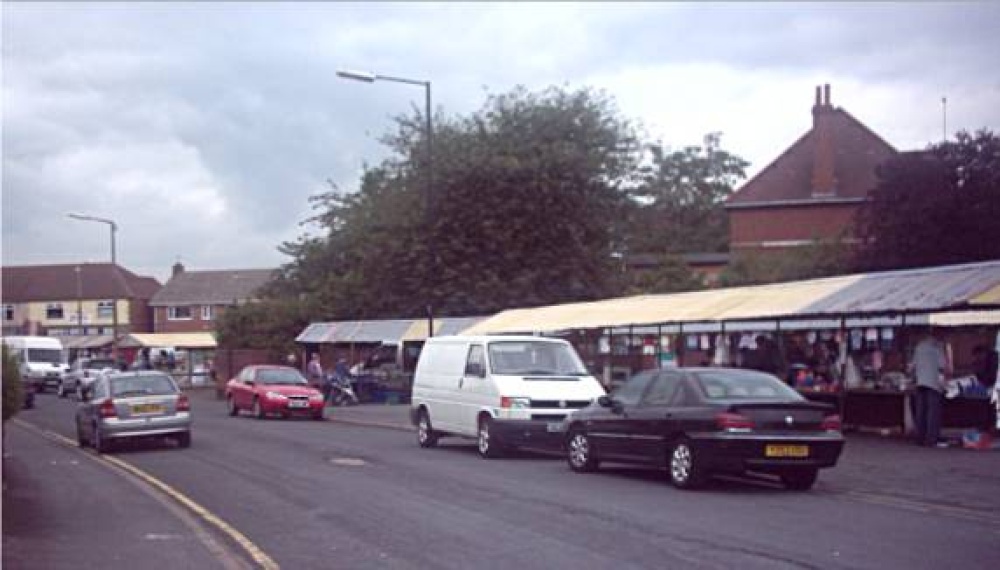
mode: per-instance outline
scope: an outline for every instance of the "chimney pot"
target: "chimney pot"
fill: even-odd
[[[818,107],[822,105],[822,103],[821,86],[816,86],[815,93],[815,106]]]
[[[827,108],[831,106],[831,88],[830,84],[825,84],[824,89],[824,104]]]
[[[178,260],[172,267],[172,278],[184,272],[185,268]]]

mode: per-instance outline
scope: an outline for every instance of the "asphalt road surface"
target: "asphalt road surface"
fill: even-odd
[[[412,433],[328,422],[267,420],[226,417],[224,403],[204,394],[192,400],[195,423],[192,448],[182,450],[169,445],[122,449],[111,455],[164,482],[237,530],[280,568],[602,568],[908,568],[996,568],[1000,563],[1000,516],[879,494],[873,484],[863,493],[833,483],[826,472],[812,492],[789,492],[769,480],[739,478],[718,480],[701,492],[673,490],[661,472],[605,465],[597,474],[572,474],[561,458],[528,453],[490,462],[479,459],[471,442],[443,440],[438,449],[418,449]],[[66,449],[62,460],[87,465],[85,481],[87,508],[134,525],[163,521],[155,533],[190,537],[176,540],[192,546],[170,552],[162,567],[208,567],[221,562],[163,502],[137,496],[131,499],[149,504],[107,510],[117,500],[101,490],[122,477],[111,467],[89,459],[93,452]],[[73,402],[41,395],[38,410],[22,413],[19,420],[73,439]],[[76,548],[87,548],[95,534],[50,520],[59,513],[31,513],[34,531]],[[85,565],[23,548],[9,554],[4,548],[4,568],[77,568]],[[126,540],[101,544],[101,568],[147,568],[129,556]],[[217,543],[233,549],[233,542],[213,531]],[[8,490],[5,494],[5,536],[7,529]]]

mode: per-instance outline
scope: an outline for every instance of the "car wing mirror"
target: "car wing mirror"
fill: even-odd
[[[255,384],[254,380],[244,380],[244,384],[248,386],[252,386]]]

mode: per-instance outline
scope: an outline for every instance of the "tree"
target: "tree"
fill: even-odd
[[[357,194],[344,194],[334,189],[316,199],[317,219],[327,235],[282,246],[294,258],[284,272],[280,289],[285,294],[304,294],[332,318],[378,318],[422,315],[429,301],[438,315],[487,314],[507,308],[600,298],[616,292],[610,256],[625,202],[624,190],[637,169],[640,147],[631,125],[619,116],[613,101],[604,94],[585,89],[574,91],[552,88],[536,94],[519,88],[507,94],[490,96],[482,109],[468,118],[435,117],[433,198],[430,217],[424,218],[423,202],[427,168],[424,158],[424,119],[418,111],[396,119],[396,130],[382,139],[394,154],[380,165],[365,172]]]
[[[955,140],[933,145],[927,151],[902,154],[890,160],[879,169],[877,186],[858,218],[858,232],[864,244],[859,257],[859,265],[868,270],[884,270],[1000,259],[1000,138],[984,128],[973,135],[964,131],[957,133]]]
[[[741,253],[733,256],[729,264],[719,277],[719,285],[729,287],[802,280],[841,275],[854,269],[853,263],[856,253],[853,247],[845,240],[846,231],[842,235],[824,240],[816,240],[810,245],[779,252]]]
[[[16,360],[9,352],[6,345],[1,345],[0,350],[2,354],[2,420],[5,422],[14,416],[22,407],[24,394],[23,393],[24,389],[18,365]]]

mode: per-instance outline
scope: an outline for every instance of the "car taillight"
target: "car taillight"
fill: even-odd
[[[827,431],[842,431],[842,423],[840,415],[833,414],[825,417],[820,426],[822,430]]]
[[[177,411],[181,411],[186,412],[190,411],[190,404],[188,396],[185,394],[180,394],[177,401]]]
[[[115,405],[111,399],[106,399],[100,404],[99,409],[99,413],[101,417],[108,418],[117,416],[117,411]]]
[[[717,427],[723,430],[730,431],[745,431],[752,430],[754,425],[751,419],[740,414],[734,413],[720,413],[715,416]]]

